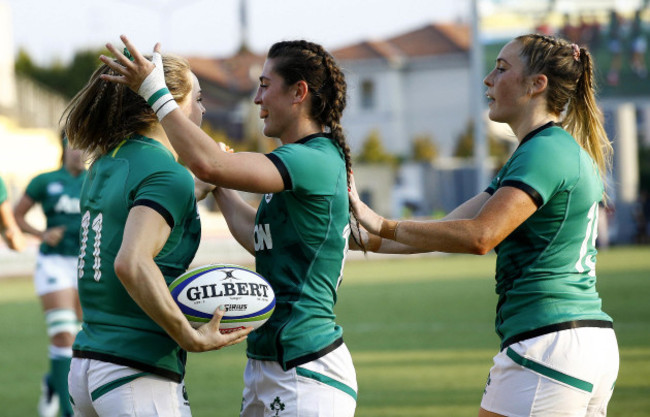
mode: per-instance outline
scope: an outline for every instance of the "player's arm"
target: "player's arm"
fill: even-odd
[[[398,254],[407,254],[432,252],[428,247],[419,247],[388,239],[382,239],[379,235],[379,231],[373,234],[362,228],[360,230],[353,226],[352,229],[352,237],[349,243],[350,250],[364,250],[377,253]],[[459,206],[441,220],[448,220],[471,219],[477,215],[485,203],[490,197],[489,193],[483,192],[468,200]],[[357,192],[354,177],[351,181],[350,199],[352,207],[361,207],[362,204],[368,210],[372,211],[366,206],[361,201]],[[363,249],[359,244],[358,242],[363,242]]]
[[[367,207],[364,203],[357,199],[353,201],[354,210],[363,226],[371,233],[388,237],[401,243],[430,251],[441,251],[455,253],[486,254],[502,241],[537,210],[537,205],[529,194],[517,188],[511,187],[502,187],[484,203],[476,216],[470,219],[426,221],[388,221]]]
[[[222,150],[220,146],[180,111],[174,103],[166,101],[165,108],[154,108],[171,143],[181,159],[198,178],[215,185],[238,190],[259,193],[271,193],[283,191],[284,185],[281,175],[274,165],[264,154],[243,152],[234,154]],[[124,84],[147,100],[152,94],[167,90],[162,69],[162,61],[159,54],[160,45],[156,43],[152,62],[145,58],[125,36],[120,37],[133,57],[133,61],[125,57],[123,53],[110,44],[106,45],[118,62],[104,55],[99,58],[119,75],[102,75],[101,78],[107,81]]]
[[[202,200],[206,198],[208,194],[209,194],[214,190],[215,186],[211,184],[205,182],[194,176],[194,184],[195,184],[194,188],[195,192],[194,192],[197,202]]]
[[[234,238],[250,253],[254,255],[255,251],[254,246],[254,227],[256,215],[256,209],[246,202],[238,192],[234,190],[218,187],[211,191],[223,214],[229,229]]]
[[[377,235],[371,234],[366,230],[362,228],[358,229],[352,225],[351,229],[352,233],[349,239],[349,249],[352,250],[390,254],[404,254],[425,253],[430,251],[410,246],[388,239],[384,239]]]
[[[135,206],[130,210],[125,227],[123,240],[114,265],[116,274],[134,301],[184,349],[193,352],[213,350],[244,341],[251,328],[224,335],[217,330],[224,311],[217,311],[210,322],[198,329],[193,328],[177,306],[172,297],[160,270],[153,260],[163,247],[171,231],[170,227],[159,213],[147,206]]]
[[[14,209],[14,214],[17,225],[23,233],[31,234],[47,244],[53,247],[57,245],[63,237],[65,229],[65,226],[52,227],[45,230],[40,230],[32,226],[26,219],[26,214],[36,203],[29,195],[24,194],[19,201]]]
[[[284,185],[281,175],[274,164],[264,154],[247,152],[230,153],[222,151],[219,145],[180,111],[176,109],[166,116],[161,123],[173,147],[179,154],[179,158],[184,161],[193,173],[202,180],[221,187],[257,193],[273,193],[283,191]]]
[[[369,252],[392,254],[403,254],[422,253],[429,252],[429,250],[419,248],[380,237],[377,232],[373,233],[369,232],[362,224],[351,216],[351,234],[348,240],[348,247],[352,250],[361,250]],[[357,210],[362,205],[372,212],[364,203],[362,203],[357,191],[354,176],[351,176],[349,194],[350,202],[350,206],[353,210]]]
[[[447,220],[470,219],[475,217],[480,211],[483,206],[491,196],[488,192],[481,192],[472,198],[463,203],[448,214],[440,220]]]
[[[20,251],[24,248],[25,244],[24,238],[22,233],[16,222],[8,200],[4,200],[0,205],[0,234],[10,249]]]
[[[477,195],[459,206],[440,220],[451,220],[470,219],[476,216],[485,203],[490,197],[490,193],[484,192]],[[431,250],[407,245],[390,239],[383,239],[379,236],[369,234],[365,231],[371,237],[370,241],[376,240],[379,244],[377,249],[373,252],[391,254],[405,254],[424,253],[431,252]],[[378,245],[375,242],[373,246]]]

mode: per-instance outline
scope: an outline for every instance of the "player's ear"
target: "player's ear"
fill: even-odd
[[[548,79],[546,75],[542,74],[537,74],[532,76],[532,80],[531,93],[534,95],[541,93],[545,91],[548,85]]]
[[[300,80],[293,85],[292,88],[294,96],[293,103],[295,104],[302,103],[306,98],[309,91],[308,85],[304,80]]]

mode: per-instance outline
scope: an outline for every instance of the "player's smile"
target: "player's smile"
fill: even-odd
[[[282,78],[273,71],[274,64],[273,60],[267,60],[264,65],[262,72],[259,78],[260,82],[254,101],[255,104],[259,105],[259,116],[264,122],[263,134],[269,137],[280,138],[287,130],[291,125],[295,119],[292,113],[292,99],[291,90],[286,87]]]

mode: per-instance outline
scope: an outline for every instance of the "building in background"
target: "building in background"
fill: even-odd
[[[358,150],[363,142],[373,130],[378,130],[384,146],[391,153],[409,158],[414,137],[424,135],[432,138],[438,147],[440,156],[451,156],[457,138],[466,127],[470,117],[469,62],[470,34],[468,25],[450,24],[433,24],[384,40],[370,40],[335,50],[333,54],[343,67],[348,81],[348,106],[344,114],[343,123],[353,152]]]
[[[472,108],[483,96],[475,97],[480,78],[473,78],[471,54],[472,40],[469,26],[455,23],[432,23],[387,39],[370,39],[330,51],[343,67],[348,83],[348,105],[342,121],[353,155],[358,154],[366,140],[373,134],[379,137],[384,148],[403,162],[399,167],[383,167],[390,175],[377,174],[377,166],[369,167],[369,175],[362,175],[355,166],[360,192],[366,186],[369,196],[383,214],[396,217],[406,214],[428,216],[437,212],[446,212],[474,194],[477,188],[476,160],[452,158],[458,140],[474,117]],[[482,0],[482,46],[487,73],[506,38],[533,31],[577,37],[578,44],[588,38],[596,64],[598,81],[602,87],[599,102],[605,113],[605,123],[616,150],[614,172],[610,182],[613,243],[630,241],[635,231],[630,219],[639,195],[639,168],[635,158],[641,148],[650,149],[650,84],[637,59],[630,59],[633,38],[648,41],[649,19],[648,1],[629,0],[640,8],[636,15],[632,8],[620,14],[624,51],[616,84],[608,78],[613,60],[608,44],[612,29],[607,23],[605,10],[616,5],[614,0],[599,0],[593,8],[574,8],[578,2],[546,1]],[[6,179],[13,199],[34,174],[57,167],[60,155],[58,145],[59,118],[66,104],[65,99],[38,85],[14,74],[10,13],[6,4],[0,1],[0,174]],[[237,53],[230,57],[214,58],[188,57],[190,63],[201,83],[207,112],[204,119],[206,130],[216,131],[241,149],[254,149],[265,153],[277,143],[262,136],[258,108],[253,102],[265,56],[251,52],[244,43]],[[431,138],[437,149],[437,157],[430,161],[412,161],[412,149],[414,138]],[[488,122],[486,132],[506,141],[514,137],[507,127]],[[491,171],[499,167],[490,159],[485,164]],[[639,16],[641,25],[634,26],[634,16]],[[520,13],[521,7],[528,7],[530,14]],[[246,33],[246,22],[242,17],[242,33]]]
[[[470,116],[469,65],[470,34],[467,25],[450,24],[431,24],[385,40],[369,40],[330,51],[344,69],[348,86],[348,102],[342,122],[353,154],[357,153],[372,132],[376,132],[388,152],[409,160],[413,141],[418,136],[431,137],[442,156],[451,156],[458,136],[467,128]],[[223,132],[233,142],[256,142],[269,143],[269,139],[262,136],[257,106],[253,102],[265,56],[252,54],[244,45],[233,57],[219,58],[188,58],[193,70],[201,84],[206,112],[204,119],[209,128]],[[368,175],[359,173],[362,167],[356,170],[359,184],[367,187],[366,194],[385,215],[400,214],[404,205],[410,205],[416,214],[429,213],[441,199],[446,201],[443,210],[466,195],[468,189],[460,193],[450,191],[438,196],[411,183],[424,185],[428,182],[412,177],[421,173],[421,165],[400,175],[402,185],[408,189],[393,191],[395,176],[391,167],[367,167]],[[466,172],[463,179],[448,183],[467,182]],[[448,162],[443,169],[451,176]],[[381,177],[380,185],[369,183]],[[456,197],[453,201],[449,201],[448,194]]]
[[[392,153],[408,157],[413,139],[419,135],[427,135],[436,142],[442,155],[451,155],[456,137],[466,128],[469,118],[469,92],[467,80],[469,75],[469,29],[466,25],[452,24],[431,24],[401,35],[383,40],[369,40],[331,51],[344,70],[348,84],[348,104],[342,120],[352,151],[356,153],[372,131],[377,130],[385,148]],[[204,121],[226,133],[229,138],[239,142],[259,131],[257,112],[252,102],[258,83],[265,56],[253,54],[243,46],[235,56],[224,58],[188,58],[193,70],[200,81],[207,111]]]
[[[31,178],[39,173],[57,168],[60,164],[61,152],[59,139],[60,125],[59,120],[67,104],[67,99],[28,79],[15,76],[11,16],[8,4],[0,2],[0,174],[7,185],[11,201],[17,200]]]
[[[222,132],[230,139],[236,142],[241,142],[251,136],[256,136],[259,130],[258,117],[251,119],[252,115],[256,116],[258,112],[253,102],[253,98],[259,83],[259,77],[261,73],[265,56],[252,53],[243,45],[234,56],[222,58],[211,58],[189,57],[190,66],[200,82],[204,104],[207,110],[204,116],[204,120],[209,126]]]

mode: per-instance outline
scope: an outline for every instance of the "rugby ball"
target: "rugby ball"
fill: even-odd
[[[221,333],[229,333],[247,327],[258,328],[269,319],[275,308],[275,296],[271,285],[261,276],[254,271],[238,265],[224,264],[212,264],[192,269],[175,279],[169,286],[173,298],[193,327],[198,327],[210,321],[216,309],[222,304],[226,311],[221,321],[220,328]]]

